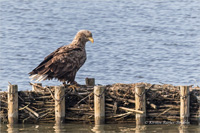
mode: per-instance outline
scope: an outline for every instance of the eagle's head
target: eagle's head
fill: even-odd
[[[91,41],[93,44],[94,41],[92,35],[92,33],[90,31],[86,30],[80,30],[76,35],[74,39],[77,40],[81,40],[81,42],[85,42],[86,44],[87,41]]]

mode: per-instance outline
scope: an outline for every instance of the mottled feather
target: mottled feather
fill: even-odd
[[[65,82],[65,81],[72,84],[75,82],[75,77],[77,72],[84,63],[85,63],[86,59],[86,54],[85,45],[87,41],[93,41],[91,32],[86,30],[82,30],[78,32],[75,37],[71,44],[63,46],[59,48],[50,54],[46,57],[44,59],[33,71],[28,74],[30,74],[30,78],[37,81],[56,79],[61,80],[59,81]]]

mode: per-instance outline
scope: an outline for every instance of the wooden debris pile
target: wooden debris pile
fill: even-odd
[[[165,121],[180,121],[180,102],[179,87],[166,84],[162,85],[152,85],[152,87],[150,89],[146,90],[146,94],[147,110],[147,120],[151,120],[152,122],[153,120],[160,121],[158,120]]]
[[[84,86],[80,86],[80,88],[76,88],[75,92],[74,90],[73,92],[71,88],[67,88],[66,91],[65,101],[66,103],[66,114],[65,121],[71,121],[75,122],[93,123],[94,121],[94,97],[93,88],[91,88]]]
[[[55,110],[54,105],[55,107],[55,102],[53,97],[54,93],[53,91],[48,91],[51,89],[47,88],[49,89],[46,88],[46,90],[35,92],[37,91],[19,91],[18,95],[19,97],[19,122],[22,123],[28,123],[47,122],[54,122],[55,116]]]
[[[8,109],[7,94],[7,92],[0,92],[0,123],[8,123],[8,113],[7,115]]]
[[[105,109],[106,119],[106,123],[110,123],[131,122],[135,122],[135,116],[134,118],[135,112],[135,92],[134,87],[135,89],[135,84],[123,84],[117,83],[119,84],[115,84],[106,86],[105,97]]]
[[[144,112],[135,110],[135,87],[138,85],[145,84],[146,100],[146,121],[180,121],[180,93],[179,86],[174,86],[166,84],[161,85],[144,83],[126,84],[122,84],[118,83],[118,84],[109,85],[105,86],[105,114],[106,123],[135,123],[135,114]],[[40,87],[38,85],[34,91],[18,91],[19,117],[19,123],[31,123],[44,122],[48,123],[50,122],[55,123],[55,106],[54,87]],[[66,110],[65,119],[66,122],[89,123],[94,123],[94,88],[82,85],[75,89],[74,91],[71,87],[65,88],[65,93],[63,97],[65,97],[65,112]],[[200,111],[200,89],[190,88],[190,116],[189,120],[193,123],[199,119]],[[7,96],[7,92],[0,92],[0,117],[1,123],[7,123],[8,121],[7,115],[8,109]]]
[[[191,122],[191,124],[198,124],[198,120],[200,115],[200,88],[196,89],[197,88],[193,88],[190,94],[190,119],[189,119]]]

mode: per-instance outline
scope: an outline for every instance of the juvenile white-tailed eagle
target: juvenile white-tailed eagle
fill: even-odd
[[[86,60],[86,54],[85,45],[87,41],[91,41],[93,43],[92,33],[90,31],[86,30],[80,30],[76,35],[71,44],[63,46],[59,48],[47,56],[33,71],[29,73],[32,80],[40,81],[45,80],[57,79],[65,84],[65,82],[66,82],[70,84],[78,84],[75,80],[76,73],[85,62]]]

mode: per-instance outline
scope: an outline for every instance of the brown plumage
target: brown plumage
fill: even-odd
[[[28,74],[30,74],[30,78],[37,81],[56,79],[58,79],[60,81],[65,83],[66,82],[71,84],[75,84],[75,77],[77,72],[84,63],[85,63],[86,59],[86,54],[85,45],[87,41],[91,41],[93,43],[92,33],[90,31],[86,30],[80,30],[76,35],[71,44],[63,46],[59,48],[47,56],[33,71]]]

